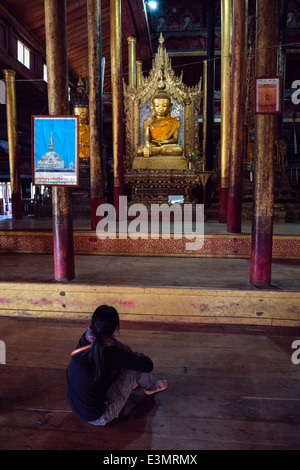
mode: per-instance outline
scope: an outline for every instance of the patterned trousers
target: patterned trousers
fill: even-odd
[[[102,416],[96,420],[88,423],[98,426],[103,426],[117,417],[127,401],[135,385],[137,384],[146,390],[156,390],[158,387],[157,379],[153,374],[135,371],[133,370],[123,369],[119,374],[116,379],[107,391],[107,395],[105,403],[106,405],[106,409]]]

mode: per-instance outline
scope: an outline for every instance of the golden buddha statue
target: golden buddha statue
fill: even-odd
[[[82,107],[78,106],[74,108],[74,114],[79,116],[79,158],[89,158],[90,154],[90,140],[89,125],[87,124],[88,120],[88,108],[86,107]]]
[[[151,105],[152,116],[146,118],[143,124],[143,144],[137,148],[137,156],[133,163],[133,169],[170,169],[174,168],[187,169],[186,159],[182,156],[183,152],[183,147],[178,142],[178,133],[181,123],[175,118],[170,116],[172,105],[171,99],[168,93],[160,86],[156,91],[152,98]]]
[[[159,38],[158,50],[153,59],[153,67],[145,77],[140,66],[139,77],[139,82],[136,86],[129,79],[127,84],[123,80],[124,108],[126,120],[124,167],[124,182],[130,191],[130,204],[143,203],[148,207],[155,203],[168,203],[170,195],[184,195],[185,202],[194,202],[195,198],[193,189],[199,184],[199,178],[197,170],[188,171],[188,155],[200,147],[199,138],[199,117],[201,101],[201,79],[196,86],[188,86],[183,83],[183,74],[177,76],[172,68],[171,60],[167,53],[162,33]],[[130,41],[129,57],[132,52],[133,41]],[[132,63],[130,73],[134,68]]]
[[[143,124],[144,146],[138,149],[138,155],[144,155],[145,157],[149,157],[153,155],[182,155],[183,149],[178,143],[178,130],[181,125],[177,119],[170,116],[172,105],[171,99],[167,92],[159,89],[153,96],[151,104],[152,116],[146,119]]]
[[[73,114],[79,116],[79,158],[83,158],[86,159],[90,157],[90,136],[88,120],[89,119],[88,96],[86,92],[83,80],[79,78],[74,98],[74,107]]]

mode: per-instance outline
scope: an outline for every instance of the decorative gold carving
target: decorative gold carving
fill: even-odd
[[[276,155],[275,159],[276,165],[280,168],[284,170],[286,169],[288,165],[287,154],[287,147],[285,142],[284,139],[276,139],[275,141],[276,151]]]
[[[168,199],[169,195],[181,195],[184,197],[184,201],[191,203],[195,202],[195,198],[192,192],[193,187],[200,183],[199,178],[195,172],[184,170],[167,170],[163,171],[157,170],[129,170],[125,176],[125,182],[132,187],[132,202],[137,203],[143,203],[146,207],[150,207],[151,204],[157,204],[168,203]]]

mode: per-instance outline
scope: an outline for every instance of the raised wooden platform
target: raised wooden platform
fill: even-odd
[[[106,303],[115,306],[124,320],[147,322],[160,322],[180,324],[243,324],[285,326],[300,326],[300,260],[278,260],[273,262],[272,277],[272,285],[267,289],[259,289],[250,285],[249,280],[250,261],[246,259],[152,257],[95,256],[77,255],[75,259],[76,278],[70,282],[54,282],[53,255],[23,254],[7,255],[1,254],[0,290],[0,316],[39,318],[79,319],[87,318],[99,304]]]
[[[219,233],[225,230],[220,224],[207,224],[203,249],[198,251],[186,251],[186,240],[161,238],[150,240],[113,239],[99,240],[94,231],[86,231],[86,222],[76,229],[74,234],[76,278],[70,282],[62,283],[54,281],[53,247],[49,221],[39,220],[29,220],[16,223],[11,221],[11,226],[0,232],[0,253],[1,261],[0,284],[0,316],[10,315],[15,317],[85,319],[101,302],[116,306],[122,318],[133,321],[185,324],[241,324],[287,326],[300,326],[300,246],[299,223],[289,227],[282,225],[275,227],[273,248],[272,285],[266,289],[258,289],[250,285],[250,248],[251,238],[248,226],[242,235]],[[287,227],[290,232],[286,235],[281,235]]]
[[[271,290],[262,291],[240,290],[172,288],[153,288],[114,286],[94,286],[79,284],[74,285],[41,283],[9,283],[0,283],[0,315],[16,317],[71,319],[82,319],[89,318],[94,309],[100,304],[113,305],[118,311],[122,320],[145,322],[150,322],[210,324],[241,324],[279,326],[300,326],[300,292],[278,292]]]

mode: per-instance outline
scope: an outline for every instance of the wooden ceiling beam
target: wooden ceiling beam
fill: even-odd
[[[136,44],[136,52],[138,60],[148,60],[152,56],[151,51],[151,47],[148,32],[146,18],[144,13],[143,0],[122,0],[122,25],[123,35],[126,39],[130,36],[135,37],[137,41]]]

